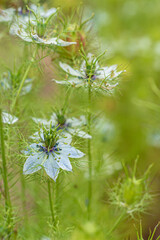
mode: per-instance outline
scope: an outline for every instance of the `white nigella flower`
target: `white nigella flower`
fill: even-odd
[[[112,155],[110,154],[103,154],[101,161],[101,163],[100,167],[96,169],[96,167],[93,172],[94,173],[92,173],[95,178],[102,176],[102,177],[105,176],[105,177],[110,176],[114,174],[121,169],[122,169],[122,166],[120,162],[114,159]],[[89,175],[87,169],[87,159],[84,158],[83,160],[79,162],[79,166],[83,171],[85,178],[89,179]]]
[[[29,10],[26,6],[22,7],[19,7],[16,12],[14,20],[25,26],[26,23],[31,21],[34,24],[36,20],[36,16],[38,16],[44,19],[46,19],[52,15],[56,13],[57,9],[56,8],[52,8],[48,10],[45,11],[43,7],[37,7],[36,5],[32,4],[31,3]],[[10,32],[11,34],[15,34],[14,32],[14,28],[11,27]]]
[[[107,142],[112,139],[115,138],[116,133],[117,135],[116,127],[111,121],[104,116],[102,115],[101,115],[96,119],[95,120],[95,124],[96,134],[98,131],[101,137],[101,140],[105,142],[107,141]]]
[[[1,10],[0,8],[0,22],[11,22],[13,19],[15,13],[15,9],[11,8],[7,8],[9,9]]]
[[[57,133],[57,129],[55,128],[50,127],[49,129],[45,129],[43,126],[43,130],[40,134],[40,142],[31,144],[28,149],[28,150],[23,152],[28,156],[23,168],[23,173],[26,174],[31,174],[38,171],[43,168],[46,172],[48,176],[52,178],[55,182],[58,176],[60,168],[61,169],[68,171],[72,171],[72,166],[70,162],[69,158],[80,158],[84,156],[84,153],[75,148],[70,145],[71,143],[71,139],[70,135],[66,134],[61,135]]]
[[[52,114],[51,119],[48,121],[44,119],[36,118],[31,118],[37,123],[38,123],[49,126],[51,125],[53,126],[57,126],[58,128],[56,129],[61,130],[62,130],[63,134],[65,132],[70,134],[73,135],[83,138],[92,138],[91,136],[81,129],[85,124],[86,126],[86,121],[85,116],[81,115],[79,119],[74,117],[70,118],[66,118],[66,117],[61,111],[57,111],[57,112]],[[37,136],[37,133],[36,134]]]
[[[52,8],[48,10],[44,11],[46,10],[44,8],[40,6],[41,7],[37,7],[37,6],[33,4],[32,3],[30,8],[35,12],[35,14],[40,16],[44,18],[48,18],[49,17],[55,13],[56,13],[57,9],[56,8]]]
[[[117,79],[122,72],[125,72],[123,71],[117,71],[117,65],[114,65],[106,67],[100,67],[98,63],[98,61],[99,57],[95,58],[94,58],[93,54],[89,53],[85,60],[83,61],[81,66],[79,70],[75,69],[74,69],[67,64],[60,62],[60,67],[69,75],[68,80],[63,81],[53,80],[57,83],[67,85],[71,85],[75,87],[88,87],[89,82],[95,90],[99,90],[103,92],[110,91],[115,87],[118,85]]]
[[[56,8],[52,8],[48,10],[45,11],[43,7],[37,7],[36,5],[32,4],[30,6],[31,11],[25,6],[23,7],[18,7],[18,9],[10,8],[3,10],[0,9],[0,22],[12,22],[13,18],[17,18],[13,20],[19,20],[22,24],[31,20],[35,20],[35,16],[32,12],[33,11],[40,16],[44,18],[48,18],[49,17],[53,14],[56,13],[57,9]]]
[[[11,115],[11,114],[4,112],[2,112],[2,119],[3,123],[8,124],[13,124],[18,121],[18,118],[14,116]]]
[[[29,20],[27,21],[21,21],[21,18],[17,18],[11,26],[10,30],[10,34],[15,35],[16,35],[26,42],[41,44],[46,45],[47,45],[68,46],[74,44],[76,44],[76,42],[68,42],[64,41],[58,37],[57,36],[53,37],[52,36],[53,30],[51,27],[51,33],[49,32],[48,25],[49,25],[52,18],[56,13],[56,9],[52,8],[46,12],[44,10],[36,8],[30,9],[31,14],[29,16]]]
[[[46,236],[41,236],[43,237],[39,240],[52,240],[50,238]]]
[[[159,129],[155,129],[153,130],[149,129],[148,132],[147,140],[148,144],[154,147],[155,147],[159,148],[160,146],[160,130]]]
[[[0,80],[0,91],[1,89],[5,91],[11,90],[14,91],[18,90],[17,89],[18,86],[19,88],[19,81],[17,80],[21,80],[20,77],[20,75],[14,74],[10,71],[6,72],[5,71],[2,75],[1,79]],[[24,83],[24,85],[21,92],[21,95],[24,95],[30,92],[32,88],[32,79],[28,78],[27,78]]]

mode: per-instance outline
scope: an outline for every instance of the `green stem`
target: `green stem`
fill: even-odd
[[[108,233],[109,236],[116,228],[121,221],[125,214],[124,211],[119,217],[113,226]]]
[[[59,187],[60,183],[60,176],[59,176],[56,181],[55,194],[55,202],[56,212],[59,216],[60,210],[60,185]]]
[[[90,220],[91,216],[92,199],[92,164],[91,147],[91,140],[89,137],[88,142],[88,171],[89,175],[88,188],[88,220]],[[91,135],[91,85],[89,80],[88,87],[88,104],[89,108],[88,111],[88,134]]]
[[[48,181],[48,193],[50,208],[51,214],[53,226],[56,227],[55,215],[54,212],[52,200],[51,188],[51,184],[49,179]]]
[[[8,187],[7,170],[6,162],[5,151],[4,137],[3,128],[2,115],[2,111],[0,108],[0,131],[1,141],[1,145],[2,161],[3,177],[4,188],[5,198],[5,206],[7,211],[8,209],[8,208],[10,205],[9,188]]]
[[[12,227],[11,221],[12,223],[12,208],[10,198],[8,183],[7,172],[7,168],[5,152],[4,134],[3,126],[2,115],[2,111],[0,108],[0,132],[1,146],[2,162],[2,172],[4,188],[5,200],[5,206],[6,214],[7,218],[6,223],[8,227],[8,239],[10,239],[10,237],[12,230],[11,225]]]
[[[12,110],[13,110],[16,104],[22,89],[27,76],[29,71],[30,71],[30,69],[35,59],[37,51],[38,48],[36,46],[35,52],[34,50],[33,56],[29,63],[27,68],[24,74],[18,90],[17,93],[17,94],[13,102],[12,106]]]
[[[22,172],[22,170],[20,174],[21,188],[21,194],[22,206],[24,219],[26,226],[28,222],[28,215],[26,209],[26,189],[25,180]]]

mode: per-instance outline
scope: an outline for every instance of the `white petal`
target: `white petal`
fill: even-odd
[[[72,166],[70,162],[68,157],[67,156],[55,154],[56,159],[57,163],[61,169],[69,171],[72,171]]]
[[[60,137],[57,142],[59,144],[65,144],[69,145],[71,143],[72,139],[72,138],[70,134],[65,132],[66,133],[62,132],[60,135]],[[58,146],[59,148],[59,145]]]
[[[116,63],[115,65],[110,66],[108,67],[104,67],[103,69],[105,73],[106,76],[110,75],[113,71],[116,71],[117,67]]]
[[[79,150],[69,145],[59,144],[58,146],[61,150],[59,151],[60,155],[69,156],[67,157],[74,158],[80,158],[84,156],[85,154]]]
[[[5,112],[2,112],[2,119],[3,123],[12,124],[13,124],[18,121],[18,118],[14,116],[12,116],[12,115]]]
[[[23,40],[28,42],[33,42],[33,38],[27,34],[24,30],[21,29],[19,30],[20,32],[17,31],[17,32],[15,32],[17,36],[19,36]],[[16,30],[15,31],[16,31]]]
[[[45,18],[47,18],[56,12],[58,10],[56,8],[52,8],[46,11],[47,12],[43,11],[40,11],[40,15]]]
[[[77,87],[82,86],[84,84],[82,79],[72,79],[63,81],[55,80],[54,79],[52,80],[59,84],[66,85],[71,85]]]
[[[48,159],[45,161],[43,165],[45,170],[48,176],[49,175],[55,182],[56,180],[56,179],[58,176],[59,171],[59,167],[55,159],[55,157],[53,157],[52,153],[50,153]]]
[[[32,117],[32,120],[37,124],[49,125],[48,126],[50,125],[50,121],[48,121],[45,119],[38,118]]]
[[[28,157],[24,165],[23,169],[23,173],[26,174],[31,174],[41,169],[41,165],[43,162],[46,156],[46,154],[44,153],[36,153]]]
[[[54,80],[54,79],[52,80],[59,84],[64,85],[72,85],[67,81],[65,81],[61,80],[63,81]]]
[[[12,21],[15,11],[15,9],[11,8],[4,10],[0,10],[0,22],[7,22]]]
[[[31,4],[30,7],[35,13],[40,15],[41,17],[46,18],[47,18],[51,15],[57,11],[57,9],[56,8],[52,8],[46,11],[45,11],[43,7],[38,7],[34,4]]]
[[[36,132],[31,136],[29,137],[32,139],[36,140],[40,140],[44,141],[44,138],[43,131],[44,130],[40,129],[40,132]],[[38,144],[40,144],[39,142]]]
[[[75,70],[67,64],[60,62],[59,64],[62,69],[69,74],[74,76],[81,77],[82,77],[81,73],[79,71]]]
[[[83,79],[75,78],[71,79],[68,80],[68,81],[71,85],[75,86],[82,85],[84,84]]]
[[[50,120],[53,124],[54,126],[57,122],[57,117],[55,113],[54,112],[51,116]]]
[[[126,72],[124,71],[126,70],[122,71],[116,72],[118,71],[114,72],[113,77],[114,78],[118,77],[121,73]]]
[[[41,38],[36,34],[31,34],[31,37],[32,41],[36,41],[34,42],[41,44],[39,43],[48,44],[47,41],[49,40]],[[49,44],[50,44],[50,43],[49,42]]]
[[[60,39],[55,38],[57,37],[53,38],[41,38],[36,34],[32,34],[32,39],[38,43],[46,44],[47,45],[51,45],[64,46],[68,46],[74,44],[76,44],[76,42],[67,42]]]
[[[26,155],[30,155],[36,153],[37,151],[37,143],[34,143],[30,145],[26,150],[22,150],[21,152]]]
[[[56,41],[56,45],[59,46],[69,46],[74,44],[78,44],[75,42],[67,42],[60,39],[57,39]]]
[[[68,124],[72,127],[79,127],[85,124],[84,121],[84,119],[81,119],[84,117],[80,116],[80,119],[74,117],[70,118],[69,118],[66,120],[66,124]]]
[[[97,71],[97,78],[101,79],[108,78],[111,80],[112,79],[118,77],[121,73],[125,72],[125,70],[121,71],[116,71],[117,67],[117,65],[113,65],[109,67],[106,67],[102,68],[102,70]]]
[[[152,146],[156,147],[160,147],[160,131],[156,129],[157,130],[151,131],[150,131],[148,135],[148,139],[147,139],[149,144]]]
[[[22,89],[21,95],[24,95],[30,92],[32,88],[32,84],[27,84],[29,85],[24,86]]]
[[[83,131],[79,129],[71,129],[70,127],[69,132],[72,134],[78,136],[82,138],[84,138],[89,139],[87,138],[91,139],[92,137],[92,136]]]

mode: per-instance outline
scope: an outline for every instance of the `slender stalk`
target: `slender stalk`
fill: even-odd
[[[90,220],[91,216],[92,199],[92,164],[91,147],[91,140],[89,137],[88,142],[88,171],[89,175],[88,188],[88,220]],[[88,89],[88,134],[91,135],[91,87],[90,80],[89,78]]]
[[[108,233],[109,236],[116,228],[121,221],[125,214],[123,211],[122,213],[116,221],[114,225],[112,227]]]
[[[4,136],[3,129],[2,115],[2,111],[0,108],[0,131],[1,141],[1,145],[2,161],[3,177],[4,188],[5,198],[5,206],[7,211],[10,205],[9,189],[8,186],[7,171],[6,161],[5,152]]]
[[[26,225],[28,222],[28,214],[26,210],[26,188],[25,181],[22,171],[20,173],[21,189],[21,196],[22,204],[23,214],[25,222]]]
[[[5,200],[6,219],[6,223],[8,227],[8,239],[10,239],[10,237],[12,230],[12,223],[11,225],[12,219],[12,208],[10,198],[8,183],[7,172],[7,168],[5,152],[4,134],[2,116],[2,111],[0,108],[0,133],[1,145],[2,163],[2,172],[4,188]]]
[[[26,69],[25,73],[24,74],[18,90],[15,98],[12,105],[12,110],[13,110],[16,104],[22,89],[27,76],[29,71],[30,71],[30,69],[35,59],[38,47],[37,49],[37,46],[33,54],[32,58],[29,63],[27,68]]]
[[[56,184],[55,189],[55,206],[56,212],[59,216],[60,210],[60,185],[59,187],[60,183],[60,176],[59,176],[56,181],[55,186]]]
[[[51,214],[53,226],[56,227],[55,215],[53,207],[52,199],[51,186],[50,180],[48,180],[48,193],[50,208]]]

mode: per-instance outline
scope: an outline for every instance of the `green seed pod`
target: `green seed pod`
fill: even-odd
[[[135,204],[138,201],[140,201],[143,195],[144,189],[144,183],[143,181],[130,178],[128,178],[124,183],[122,188],[122,192],[124,201],[127,205]]]
[[[151,199],[151,196],[148,190],[147,178],[151,165],[146,172],[141,178],[137,179],[135,178],[136,166],[137,162],[136,161],[135,166],[130,178],[128,173],[126,168],[125,170],[126,170],[127,177],[122,180],[118,181],[118,182],[113,188],[110,194],[110,198],[111,202],[113,205],[117,205],[121,210],[123,209],[128,214],[132,216],[136,213],[141,212],[143,212],[146,207]]]
[[[46,29],[46,24],[40,21],[41,22],[37,22],[37,33],[39,37],[43,37],[45,33]]]

